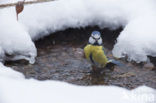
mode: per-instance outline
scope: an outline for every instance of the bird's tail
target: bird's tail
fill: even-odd
[[[113,59],[109,59],[108,63],[111,63],[118,66],[124,66],[124,64],[119,61]]]

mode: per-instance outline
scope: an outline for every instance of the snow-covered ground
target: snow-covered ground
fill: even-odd
[[[32,79],[26,80],[23,75],[19,73],[14,71],[10,68],[4,67],[1,63],[0,65],[0,103],[105,103],[103,102],[110,103],[155,103],[156,101],[156,92],[154,89],[144,86],[135,89],[130,91],[119,87],[111,86],[95,86],[89,87],[77,86],[61,82],[53,81],[39,81]]]

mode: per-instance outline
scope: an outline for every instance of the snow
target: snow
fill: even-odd
[[[3,59],[7,59],[12,60],[24,59],[28,60],[30,63],[34,63],[35,62],[35,58],[37,54],[36,48],[29,35],[26,31],[22,24],[14,20],[16,18],[10,18],[10,15],[7,15],[11,13],[14,14],[14,13],[13,9],[12,12],[9,12],[5,10],[1,10],[3,11],[0,11],[0,43],[0,47],[1,61],[5,55],[6,54],[11,56]],[[7,20],[7,24],[6,22]]]
[[[4,65],[0,63],[0,103],[74,103],[101,103],[105,102],[110,103],[155,103],[156,101],[156,90],[153,89],[148,87],[144,86],[139,87],[133,90],[127,90],[123,88],[119,87],[111,86],[87,86],[89,87],[82,86],[78,86],[62,82],[54,81],[40,81],[32,79],[25,79],[23,75],[15,71],[8,67],[2,66]]]
[[[4,77],[2,78],[6,77],[5,78],[20,79],[22,78],[23,80],[24,76],[20,73],[15,71],[10,68],[5,66],[0,62],[0,78]]]
[[[29,5],[25,6],[24,10],[19,16],[19,22],[16,21],[16,15],[14,7],[5,8],[0,10],[0,61],[8,60],[26,59],[31,63],[35,63],[35,58],[37,54],[36,48],[32,40],[36,40],[52,33],[60,30],[64,30],[68,28],[77,28],[89,26],[93,26],[97,25],[102,28],[116,29],[120,27],[124,28],[120,34],[114,47],[113,52],[114,56],[121,57],[128,56],[130,60],[134,60],[138,62],[143,61],[147,61],[147,55],[156,56],[156,49],[155,47],[156,43],[155,39],[156,31],[154,27],[156,26],[156,21],[155,19],[156,15],[155,0],[60,0],[46,3]],[[112,86],[93,86],[89,87],[77,86],[61,82],[55,81],[40,81],[32,79],[25,79],[23,75],[0,63],[0,103],[67,103],[101,103],[105,102],[110,103],[156,103],[156,90],[145,86],[142,86],[133,90],[127,90],[123,88]],[[1,0],[0,4],[15,2],[18,0]]]
[[[130,61],[133,60],[137,62],[146,61],[148,60],[147,55],[156,56],[156,47],[155,49],[156,41],[154,40],[156,32],[154,28],[156,25],[156,19],[155,21],[156,13],[155,0],[59,0],[51,2],[30,5],[26,5],[23,12],[19,16],[19,22],[17,23],[15,18],[16,16],[15,11],[13,7],[2,9],[0,11],[1,12],[0,16],[3,16],[3,20],[4,21],[0,20],[2,22],[0,25],[2,28],[0,29],[1,35],[7,35],[9,41],[13,39],[8,37],[13,34],[22,35],[27,35],[27,38],[31,38],[32,40],[36,40],[52,33],[60,30],[64,30],[68,28],[77,28],[89,26],[93,26],[97,25],[101,28],[105,28],[116,29],[123,26],[123,30],[117,39],[117,43],[114,46],[113,51],[113,55],[119,58],[123,57],[128,56]],[[6,49],[2,50],[9,47],[5,47],[2,45],[0,45],[1,52],[1,59],[3,54],[11,51]],[[10,32],[6,29],[2,29],[6,26],[6,28],[11,27],[11,25],[19,29]],[[36,56],[35,50],[30,52],[33,54]],[[23,34],[22,34],[18,31],[23,31]],[[18,57],[15,59],[21,59]],[[9,24],[9,22],[12,23],[13,24]],[[30,53],[29,51],[25,53]],[[4,44],[8,42],[2,43]]]
[[[156,35],[156,31],[155,27],[156,25],[156,21],[155,19],[156,15],[154,14],[150,14],[147,16],[136,18],[130,22],[129,22],[121,33],[117,40],[118,41],[115,45],[113,50],[114,56],[121,57],[128,56],[129,61],[133,60],[138,62],[143,61],[147,61],[148,59],[147,57],[148,55],[156,57],[156,47],[153,45],[156,45],[156,41],[155,39]]]

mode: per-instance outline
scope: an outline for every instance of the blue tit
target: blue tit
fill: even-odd
[[[104,47],[102,45],[102,40],[100,32],[96,31],[93,31],[91,34],[90,38],[89,36],[89,42],[84,48],[84,54],[86,59],[91,62],[92,65],[97,68],[102,68],[106,66],[109,61],[106,56],[104,52]]]

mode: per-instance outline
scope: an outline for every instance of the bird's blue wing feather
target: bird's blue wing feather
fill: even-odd
[[[119,61],[113,59],[109,59],[110,62],[118,66],[124,66],[124,64]]]
[[[102,49],[105,56],[105,48],[103,46]]]

